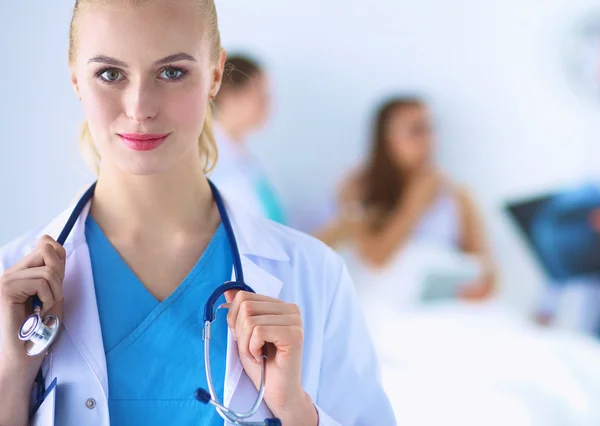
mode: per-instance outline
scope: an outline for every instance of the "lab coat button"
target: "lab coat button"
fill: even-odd
[[[92,398],[88,398],[86,402],[86,407],[89,409],[94,409],[96,406],[96,401]]]

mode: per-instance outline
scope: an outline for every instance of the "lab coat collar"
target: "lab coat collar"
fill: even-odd
[[[253,216],[239,209],[232,209],[230,204],[224,195],[225,204],[237,242],[240,254],[250,257],[260,257],[280,261],[290,261],[289,257],[282,247],[280,243],[276,241],[273,235],[274,228],[272,223],[266,219]]]
[[[65,242],[64,246],[67,253],[66,273],[63,288],[65,308],[63,325],[90,365],[108,398],[108,387],[106,363],[95,294],[89,250],[85,241],[85,224],[90,208],[91,202],[86,205]],[[255,218],[237,209],[231,209],[227,199],[223,199],[231,222],[241,258],[245,281],[256,293],[275,298],[279,296],[283,283],[278,278],[270,274],[255,263],[254,258],[262,258],[277,261],[289,261],[290,258],[273,234],[275,230],[272,223],[262,218]],[[238,354],[237,344],[229,332],[224,395],[224,404],[229,404],[233,398],[239,403],[248,405],[244,398],[234,398],[234,390],[253,396],[252,388],[247,380],[240,382],[243,370]],[[49,235],[56,239],[59,235],[73,210],[75,202],[44,229],[28,249],[32,250],[41,235]]]
[[[280,244],[274,239],[272,225],[267,219],[255,217],[239,209],[232,209],[227,197],[223,194],[226,209],[230,219],[240,254],[251,257],[260,257],[280,261],[289,261],[289,257]],[[72,246],[85,241],[85,223],[91,203],[88,203],[75,224],[64,245],[66,252],[70,250]],[[77,202],[73,202],[69,207],[56,218],[41,232],[39,236],[46,234],[56,239],[62,230]],[[38,238],[30,248],[34,248]]]

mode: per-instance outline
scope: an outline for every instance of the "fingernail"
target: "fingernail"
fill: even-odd
[[[231,332],[233,337],[235,341],[237,341],[236,334],[235,335],[235,330],[232,328],[230,328],[230,332]]]

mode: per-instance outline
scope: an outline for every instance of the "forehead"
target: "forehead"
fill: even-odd
[[[393,125],[398,122],[403,121],[411,121],[417,119],[422,119],[427,118],[427,111],[423,106],[419,105],[412,105],[408,106],[399,107],[395,108],[390,115],[389,124]]]
[[[86,61],[91,57],[102,54],[120,59],[128,63],[141,63],[158,59],[177,52],[184,52],[193,55],[199,60],[207,54],[206,25],[201,11],[194,0],[158,0],[145,2],[141,5],[133,5],[128,1],[120,0],[84,6],[81,10],[77,24],[77,44],[76,49],[80,60]]]

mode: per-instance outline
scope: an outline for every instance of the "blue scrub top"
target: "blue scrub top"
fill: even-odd
[[[90,215],[86,221],[85,233],[89,248],[103,340],[106,356],[109,390],[108,403],[112,426],[194,425],[222,425],[223,421],[212,406],[194,400],[194,392],[199,387],[207,389],[204,365],[204,351],[202,337],[204,304],[216,287],[231,279],[232,257],[223,224],[219,227],[204,253],[189,274],[171,295],[161,302],[152,296],[119,254]],[[222,400],[224,383],[227,341],[226,311],[220,310],[211,332],[211,363],[214,383],[218,397]]]

